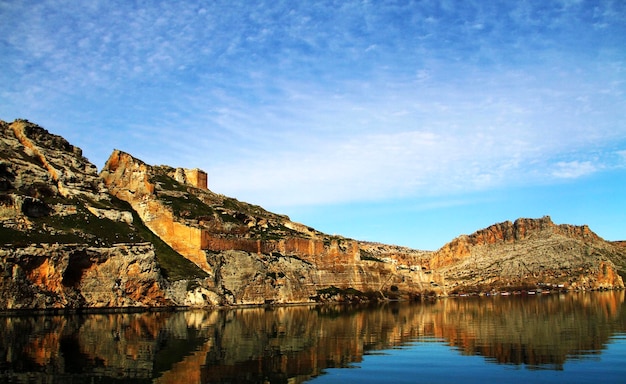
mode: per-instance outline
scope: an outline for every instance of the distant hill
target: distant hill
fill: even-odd
[[[429,265],[455,284],[451,288],[457,291],[484,291],[493,286],[500,286],[509,289],[592,289],[621,287],[626,273],[626,248],[602,239],[586,226],[557,225],[548,216],[538,219],[518,219],[513,223],[509,221],[493,225],[467,236],[460,236],[444,246],[433,254]]]
[[[328,235],[257,206],[212,192],[207,186],[207,174],[200,170],[148,165],[128,154],[115,149],[100,174],[76,146],[25,119],[8,123],[0,121],[0,292],[0,309],[204,306],[246,304],[336,302],[419,298],[457,293],[549,289],[621,289],[626,269],[626,246],[602,240],[587,228],[553,224],[548,217],[501,223],[467,236],[461,236],[434,253]]]

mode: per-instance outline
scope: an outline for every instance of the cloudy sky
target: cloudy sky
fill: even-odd
[[[471,232],[497,222],[548,215],[557,223],[586,224],[607,240],[626,240],[626,8],[624,0],[414,1],[144,1],[0,0],[0,119],[8,121],[24,117],[73,142],[100,170],[113,149],[124,150],[148,163],[203,169],[209,173],[209,189],[282,213],[325,232],[425,249],[436,249],[459,234]]]

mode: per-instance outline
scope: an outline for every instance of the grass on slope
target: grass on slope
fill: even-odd
[[[47,243],[72,244],[85,244],[89,246],[96,246],[107,247],[117,243],[129,243],[150,242],[154,246],[157,260],[162,270],[164,277],[171,281],[187,279],[205,278],[209,275],[193,263],[175,251],[147,228],[138,215],[127,202],[112,197],[111,203],[105,206],[91,201],[83,201],[76,199],[62,201],[63,204],[76,207],[76,212],[65,216],[55,215],[50,215],[37,218],[29,218],[33,228],[24,231],[0,226],[0,245],[10,245],[16,247],[22,247],[30,244]],[[104,218],[99,219],[85,208],[85,204],[96,206],[107,209],[113,209],[132,212],[134,222],[130,225],[123,222],[114,221]]]

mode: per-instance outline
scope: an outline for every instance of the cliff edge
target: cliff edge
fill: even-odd
[[[95,166],[82,156],[82,151],[65,140],[26,120],[17,120],[10,124],[0,120],[0,272],[0,309],[30,309],[116,307],[151,307],[180,305],[188,302],[187,293],[176,281],[183,278],[195,280],[207,277],[204,273],[153,236],[129,205],[110,195]]]
[[[114,150],[100,174],[76,146],[24,119],[10,123],[0,121],[0,290],[0,310],[19,309],[203,306],[250,304],[334,302],[378,300],[407,300],[438,295],[496,292],[609,289],[623,288],[626,271],[626,248],[621,242],[606,242],[586,226],[556,225],[548,217],[503,222],[457,238],[436,251],[424,251],[328,235],[284,216],[209,190],[208,177],[202,170],[150,165],[122,151]]]
[[[151,166],[127,153],[116,150],[111,155],[101,173],[106,186],[116,197],[129,203],[149,228],[175,250],[202,269],[211,276],[211,289],[228,304],[292,303],[342,299],[346,292],[382,297],[402,295],[408,297],[419,293],[429,277],[419,273],[421,269],[417,251],[389,246],[384,257],[374,257],[366,245],[355,240],[325,234],[305,225],[291,221],[287,216],[270,212],[259,206],[250,204],[212,192],[202,180],[207,177],[186,177],[203,173],[198,170],[190,170],[165,166]],[[399,254],[403,257],[404,268],[398,268]]]
[[[459,236],[435,252],[430,260],[430,268],[446,276],[446,287],[449,292],[476,291],[487,291],[494,288],[510,290],[521,289],[608,289],[624,287],[623,278],[626,274],[626,253],[624,248],[604,240],[590,230],[588,226],[558,225],[554,224],[549,216],[538,219],[521,218],[513,222],[508,221],[493,225],[469,235]]]

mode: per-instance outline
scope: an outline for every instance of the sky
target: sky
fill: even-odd
[[[0,120],[25,118],[81,147],[84,155],[101,170],[112,150],[121,149],[150,164],[207,170],[210,190],[284,214],[326,233],[429,250],[437,249],[452,239],[502,221],[549,215],[556,224],[586,225],[606,240],[626,240],[626,2],[622,0],[410,1],[262,1],[0,0]]]

